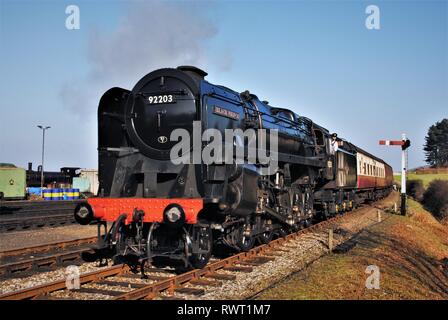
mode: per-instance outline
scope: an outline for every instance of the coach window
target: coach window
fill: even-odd
[[[363,166],[363,174],[366,175],[366,163],[364,163]]]

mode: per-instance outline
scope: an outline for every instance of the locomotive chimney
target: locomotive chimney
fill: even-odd
[[[208,73],[196,67],[192,66],[178,66],[177,69],[186,73],[192,77],[196,80],[204,80],[205,76],[209,75],[208,74]]]
[[[28,171],[32,171],[32,162],[28,162]]]

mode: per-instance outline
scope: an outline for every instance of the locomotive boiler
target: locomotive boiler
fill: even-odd
[[[363,201],[376,199],[389,193],[392,182],[390,166],[312,121],[285,108],[274,107],[248,91],[238,93],[226,87],[212,84],[205,80],[206,72],[192,66],[183,66],[175,69],[167,68],[154,71],[140,79],[132,90],[112,88],[102,96],[98,109],[99,194],[84,204],[80,204],[75,211],[75,219],[82,224],[98,221],[99,232],[97,253],[107,253],[118,262],[123,261],[134,264],[143,264],[147,261],[157,266],[170,265],[179,269],[202,268],[208,261],[215,247],[224,246],[239,251],[247,251],[257,243],[267,243],[273,238],[308,226],[312,221],[350,210]],[[204,161],[201,153],[219,141],[224,150],[232,150],[231,157],[216,151],[212,161]],[[254,161],[247,161],[252,147],[257,152]],[[269,166],[260,154],[266,159],[276,159],[274,166]],[[180,136],[188,138],[179,149]],[[237,150],[243,150],[243,158],[237,158]],[[214,136],[207,139],[209,130],[214,129]],[[229,141],[229,132],[242,134],[233,134]],[[256,139],[255,147],[249,142]]]

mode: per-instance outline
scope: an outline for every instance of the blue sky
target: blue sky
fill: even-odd
[[[140,77],[158,67],[174,67],[181,64],[194,63],[207,71],[209,82],[225,85],[237,91],[248,89],[275,106],[290,108],[389,162],[398,171],[400,162],[399,148],[378,146],[378,139],[397,139],[405,131],[413,142],[409,156],[409,167],[424,165],[422,147],[427,129],[430,125],[448,116],[448,5],[446,1],[290,1],[286,2],[226,1],[207,2],[93,1],[14,1],[0,0],[0,138],[1,162],[11,162],[24,167],[29,160],[36,165],[40,163],[41,133],[36,124],[51,125],[46,142],[46,169],[58,170],[62,166],[96,167],[96,110],[99,98],[105,89],[116,86],[132,87]],[[81,16],[80,30],[66,30],[65,25],[65,7],[71,4],[79,5]],[[381,30],[369,30],[365,27],[366,7],[372,3],[380,8]]]

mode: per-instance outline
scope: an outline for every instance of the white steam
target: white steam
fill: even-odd
[[[150,2],[138,3],[132,2],[128,11],[120,21],[114,32],[107,34],[92,31],[89,39],[87,55],[91,68],[90,72],[86,79],[80,79],[75,83],[67,83],[60,92],[64,103],[76,114],[82,116],[95,115],[97,106],[102,93],[111,87],[120,86],[129,89],[143,76],[149,72],[162,67],[175,67],[179,65],[194,65],[207,70],[210,65],[222,69],[229,69],[231,65],[231,57],[227,54],[220,57],[211,57],[206,50],[207,42],[217,34],[217,27],[199,13],[196,6],[191,3],[170,3]]]

